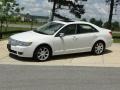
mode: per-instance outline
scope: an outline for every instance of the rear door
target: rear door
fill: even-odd
[[[76,37],[77,41],[75,45],[76,45],[76,49],[79,53],[80,50],[81,52],[84,51],[90,51],[92,47],[92,45],[94,41],[97,37],[98,30],[97,30],[93,27],[91,25],[85,24],[77,24],[77,32]]]

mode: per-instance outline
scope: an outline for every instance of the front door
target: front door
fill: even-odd
[[[75,43],[76,45],[76,40],[75,35],[77,26],[75,25],[77,24],[73,24],[65,26],[61,31],[60,29],[60,32],[55,36],[54,40],[54,44],[55,48],[54,46],[55,51],[55,55],[60,54],[73,53],[75,51],[76,47]],[[60,33],[64,33],[64,36],[62,37],[59,36]]]

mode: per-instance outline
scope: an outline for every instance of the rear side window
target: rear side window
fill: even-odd
[[[77,34],[87,33],[91,33],[98,32],[98,30],[97,30],[91,26],[86,24],[78,24],[77,27]]]

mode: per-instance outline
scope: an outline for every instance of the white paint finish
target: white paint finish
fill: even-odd
[[[29,46],[24,47],[20,46],[12,46],[12,50],[18,51],[22,50],[22,51],[24,54],[19,57],[33,57],[34,50],[40,45],[43,44],[47,44],[52,48],[53,54],[53,55],[66,54],[71,53],[84,52],[91,51],[92,48],[96,41],[101,40],[103,40],[105,42],[106,46],[106,48],[111,46],[112,42],[112,38],[110,34],[109,35],[110,30],[104,29],[92,24],[91,23],[78,21],[74,22],[68,22],[68,23],[60,21],[55,21],[53,22],[64,24],[64,26],[59,29],[54,35],[47,35],[41,34],[31,31],[26,32],[14,35],[10,37],[10,38],[20,41],[27,42],[31,42],[33,43]],[[70,25],[71,24],[86,24],[90,25],[98,30],[100,32],[92,33],[80,34],[70,35],[62,37],[55,37],[56,34],[63,28],[68,25]]]

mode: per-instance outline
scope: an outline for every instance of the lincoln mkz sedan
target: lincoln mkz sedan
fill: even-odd
[[[49,22],[46,24],[34,30],[21,33],[13,35],[9,38],[9,41],[7,47],[10,53],[14,54],[20,57],[28,57],[32,58],[32,56],[35,60],[44,61],[49,60],[51,56],[65,54],[77,53],[84,52],[91,52],[96,55],[104,54],[103,53],[106,48],[110,47],[112,44],[112,34],[111,30],[101,28],[93,24],[86,22],[80,21],[70,22],[56,21],[52,21],[54,22]]]

